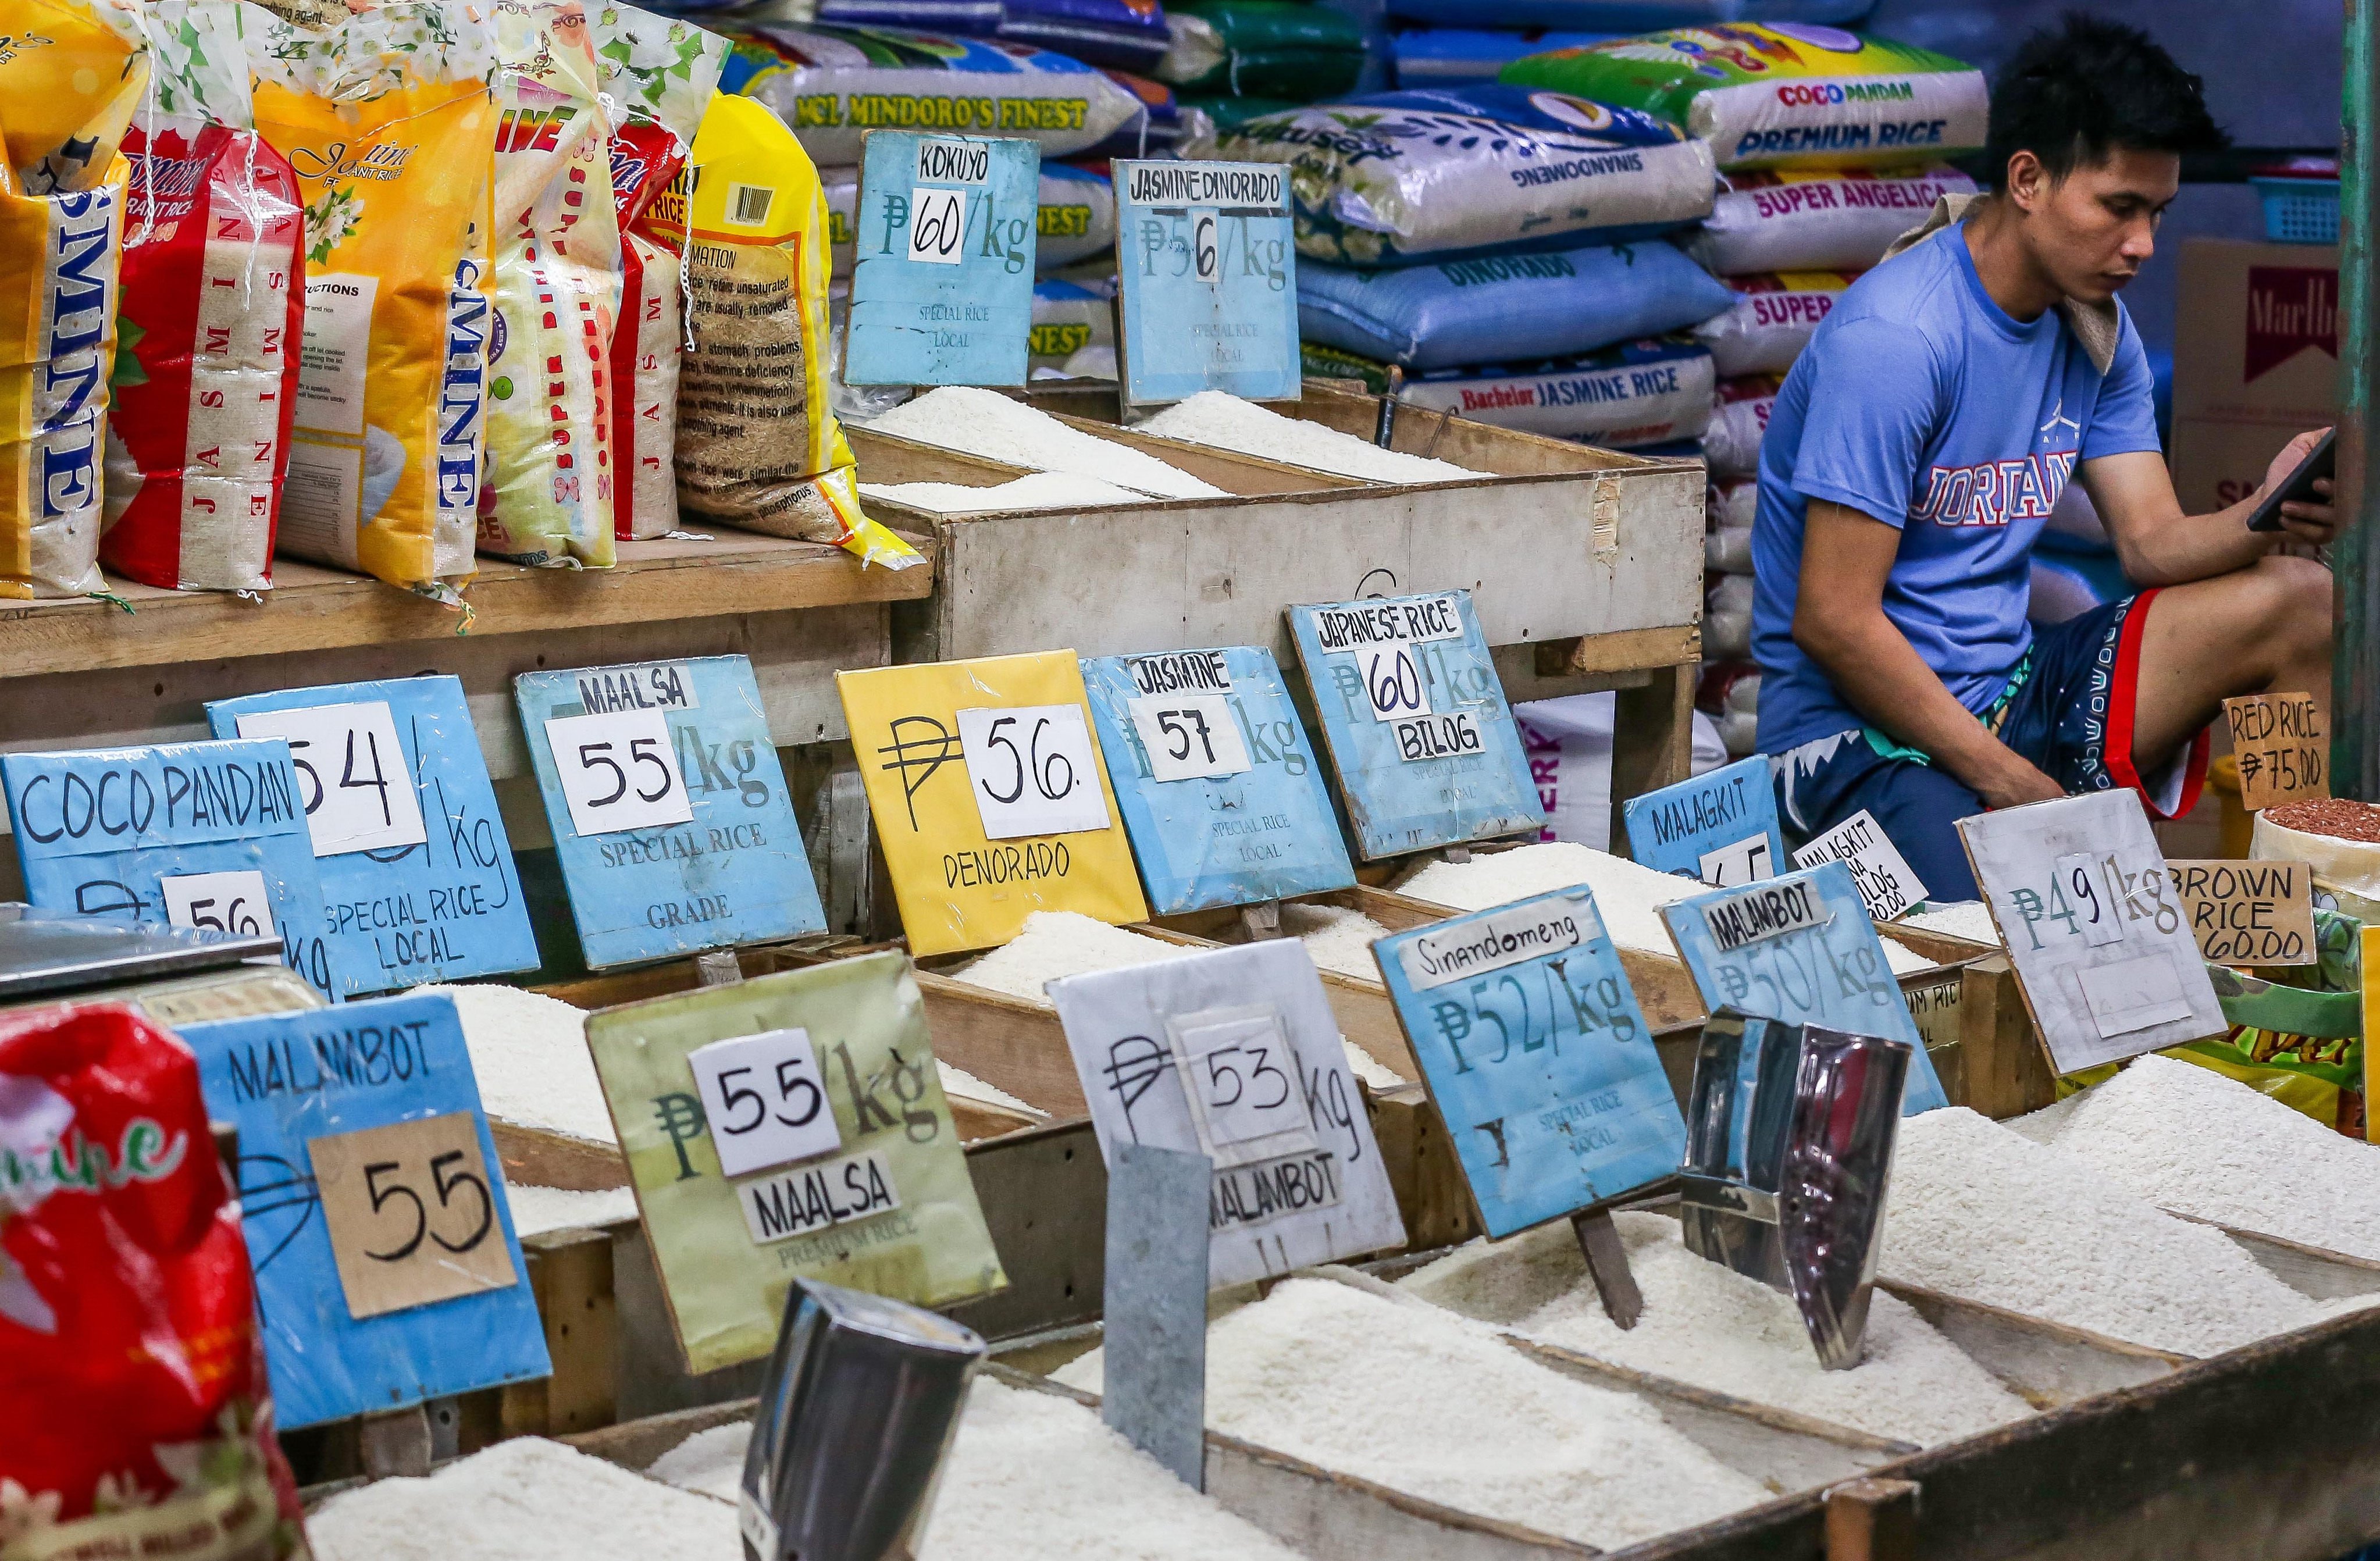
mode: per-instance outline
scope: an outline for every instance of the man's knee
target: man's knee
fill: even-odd
[[[2332,634],[2333,574],[2318,561],[2275,553],[2260,560],[2249,570],[2262,631],[2268,639],[2285,640],[2302,648],[2319,651],[2329,645]]]

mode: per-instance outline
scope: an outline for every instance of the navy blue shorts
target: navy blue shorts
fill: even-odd
[[[2142,635],[2154,589],[2094,609],[2062,623],[2042,629],[2012,684],[1983,719],[2004,744],[2072,794],[2126,787],[2140,793],[2152,819],[2178,817],[2195,807],[2204,780],[2211,734],[2203,731],[2167,770],[2144,782],[2132,766],[2133,720]],[[1804,744],[1774,759],[1780,818],[1794,848],[1864,810],[1874,816],[1937,902],[1981,898],[1955,826],[1958,819],[1986,811],[1980,797],[1956,779],[1873,730],[1855,730]]]

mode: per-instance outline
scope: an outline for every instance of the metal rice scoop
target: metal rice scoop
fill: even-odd
[[[1823,1367],[1844,1370],[1860,1362],[1888,1176],[1912,1048],[1901,1042],[1769,1019],[1724,1006],[1712,1015],[1702,1035],[1687,1113],[1688,1147],[1681,1180],[1684,1243],[1698,1254],[1792,1295]]]
[[[920,1307],[812,1280],[795,1279],[760,1393],[737,1504],[746,1561],[905,1561],[916,1555],[943,1456],[955,1432],[970,1380],[988,1346],[976,1333]]]

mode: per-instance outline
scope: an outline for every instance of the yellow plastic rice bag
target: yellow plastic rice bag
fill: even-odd
[[[361,571],[452,604],[471,573],[480,485],[491,305],[487,281],[492,217],[494,30],[477,7],[441,0],[406,0],[313,30],[273,20],[251,39],[257,127],[296,169],[306,211],[306,328],[278,551]]]
[[[0,598],[71,596],[103,589],[96,560],[103,514],[107,382],[115,349],[122,216],[129,167],[117,150],[148,83],[150,60],[130,0],[0,0]]]
[[[499,6],[498,127],[495,147],[495,328],[491,350],[488,412],[488,478],[480,507],[479,550],[535,565],[608,567],[614,562],[613,487],[618,477],[609,446],[614,394],[610,364],[621,293],[623,256],[612,186],[609,125],[587,17],[577,0]]]
[[[692,342],[682,361],[676,456],[680,506],[688,516],[770,534],[837,544],[868,562],[900,569],[924,562],[913,549],[863,514],[850,448],[829,405],[827,351],[828,212],[817,172],[791,130],[750,98],[713,96],[685,167],[646,216],[646,226],[684,247],[687,327]]]

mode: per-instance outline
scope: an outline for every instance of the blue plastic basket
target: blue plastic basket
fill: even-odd
[[[2339,242],[2340,182],[2337,177],[2251,176],[2250,182],[2261,200],[2265,236],[2270,242],[2289,244],[2331,245]]]

